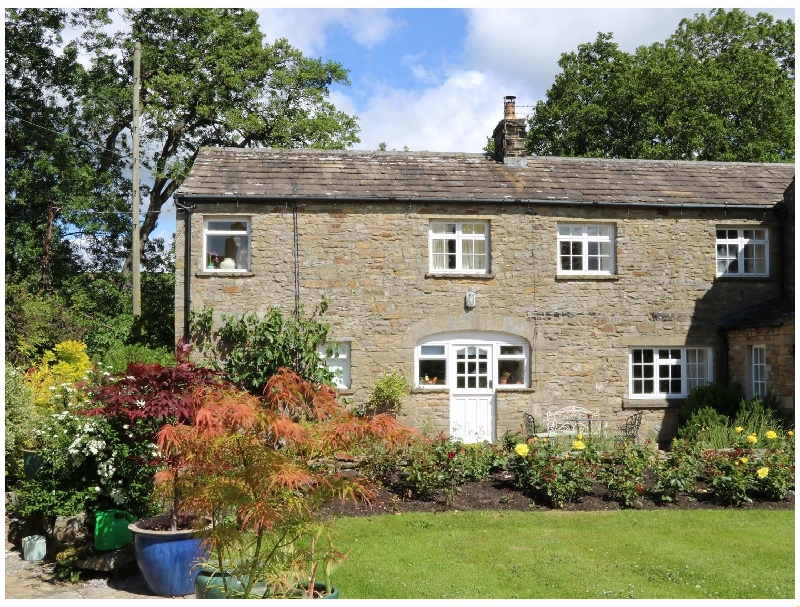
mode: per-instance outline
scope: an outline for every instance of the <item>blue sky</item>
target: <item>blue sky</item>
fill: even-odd
[[[504,3],[492,3],[500,8],[367,8],[251,8],[260,12],[259,24],[269,43],[282,36],[308,56],[337,61],[350,71],[351,86],[333,88],[330,98],[339,109],[358,116],[361,142],[356,149],[375,149],[384,141],[389,149],[480,152],[502,114],[504,95],[517,96],[518,116],[526,114],[537,100],[543,99],[559,70],[558,59],[562,53],[575,50],[579,44],[593,41],[599,31],[612,32],[616,43],[626,52],[632,52],[639,46],[666,40],[677,28],[681,19],[711,10],[663,2],[663,8],[503,8]],[[768,5],[750,4],[749,13],[769,12],[779,19],[796,19],[792,2],[773,2]],[[174,230],[174,208],[164,213],[156,234],[169,239]],[[565,0],[559,6],[582,6]]]

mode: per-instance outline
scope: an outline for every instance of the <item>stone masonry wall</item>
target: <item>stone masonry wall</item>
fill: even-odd
[[[497,392],[496,434],[520,429],[522,410],[542,419],[547,409],[576,404],[621,421],[635,409],[644,408],[643,435],[652,430],[664,441],[673,431],[677,403],[628,400],[628,348],[632,346],[711,346],[719,367],[724,345],[716,328],[718,316],[779,295],[777,279],[715,279],[715,230],[718,225],[765,225],[771,229],[771,259],[777,259],[777,235],[772,214],[723,211],[654,210],[584,206],[443,204],[326,202],[298,204],[298,233],[300,300],[308,311],[325,295],[331,301],[324,319],[332,324],[332,339],[351,341],[352,400],[365,400],[375,380],[384,370],[397,369],[413,377],[413,348],[419,338],[441,331],[484,329],[524,336],[532,349],[529,390]],[[200,205],[192,216],[192,308],[214,307],[215,314],[265,313],[272,307],[294,308],[294,259],[292,205],[241,204],[234,208],[219,204]],[[434,276],[428,272],[428,224],[431,219],[484,219],[490,222],[490,274],[486,276]],[[611,222],[616,228],[616,274],[610,278],[557,277],[556,225],[568,221]],[[201,270],[203,216],[236,214],[252,219],[252,272],[244,276],[211,274]],[[448,391],[413,391],[403,414],[418,427],[448,428]],[[176,334],[183,333],[183,217],[179,215],[176,242]],[[464,296],[469,291],[476,293],[476,307],[464,308]]]
[[[759,345],[765,346],[768,390],[779,399],[782,407],[786,412],[792,412],[794,408],[794,371],[795,367],[794,348],[794,323],[775,328],[752,328],[743,330],[729,331],[729,381],[745,387],[748,381],[748,346]]]

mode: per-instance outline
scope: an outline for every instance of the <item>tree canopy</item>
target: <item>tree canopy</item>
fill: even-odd
[[[108,33],[112,23],[108,9],[6,8],[5,33],[6,136],[5,141],[6,282],[15,299],[40,309],[80,307],[128,319],[107,331],[98,343],[120,338],[132,340],[132,316],[122,300],[131,296],[123,276],[131,269],[131,206],[133,42],[141,42],[141,152],[143,215],[140,230],[143,268],[171,272],[172,260],[169,243],[151,237],[162,211],[189,171],[201,146],[345,148],[359,141],[356,118],[338,110],[328,99],[332,85],[348,85],[347,70],[338,62],[306,57],[284,39],[266,43],[253,10],[212,8],[124,9],[122,32]],[[14,307],[15,326],[23,327],[31,318],[21,306]],[[125,296],[106,309],[108,292],[122,288]],[[41,314],[41,335],[60,332],[55,320],[51,332],[45,328],[51,315]],[[145,333],[163,335],[169,319],[161,315],[165,322]],[[83,322],[67,323],[72,338]],[[169,292],[169,285],[159,283],[157,298]],[[143,310],[147,305],[144,291],[148,282],[143,276]],[[54,345],[36,342],[32,350]]]
[[[765,162],[792,162],[794,158],[794,22],[777,20],[765,12],[754,17],[741,10],[716,10],[681,21],[677,31],[665,42],[639,47],[633,55],[620,50],[611,33],[599,33],[595,41],[580,45],[576,51],[563,53],[559,61],[560,70],[544,101],[538,101],[528,123],[527,152],[541,155]]]

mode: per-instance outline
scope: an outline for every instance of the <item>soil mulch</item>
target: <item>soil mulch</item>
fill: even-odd
[[[420,500],[406,499],[384,488],[379,488],[375,499],[369,504],[340,501],[331,502],[323,506],[321,513],[325,516],[365,516],[394,513],[492,510],[549,511],[555,509],[535,502],[514,487],[512,477],[504,472],[496,472],[485,481],[468,483],[462,487],[449,505],[443,495],[431,500]],[[734,509],[741,510],[764,509],[777,510],[793,510],[795,506],[794,491],[790,492],[787,499],[777,502],[754,499],[739,506],[727,506],[717,503],[700,483],[692,494],[680,494],[674,502],[663,503],[654,496],[644,493],[642,504],[635,509],[642,510]],[[624,509],[621,505],[611,497],[603,484],[596,482],[591,493],[575,503],[566,503],[561,511],[611,511]]]

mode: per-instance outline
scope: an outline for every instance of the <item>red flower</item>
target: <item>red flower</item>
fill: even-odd
[[[457,453],[450,451],[452,452],[448,452],[447,457],[451,460],[455,458],[456,454]]]

